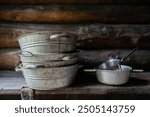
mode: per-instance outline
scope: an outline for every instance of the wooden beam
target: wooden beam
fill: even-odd
[[[120,4],[118,5],[123,4],[131,4],[135,5],[136,4],[141,4],[139,5],[144,4],[150,4],[150,1],[148,0],[122,0],[124,1],[120,0],[1,0],[0,3],[3,4],[112,4],[116,5]]]
[[[30,32],[43,31],[69,31],[75,33],[79,35],[78,45],[78,48],[83,49],[94,49],[113,48],[131,48],[138,47],[142,49],[150,49],[150,25],[143,25],[125,24],[120,25],[106,24],[70,24],[66,25],[62,24],[60,25],[46,24],[24,24],[16,23],[12,24],[0,23],[0,48],[15,48],[19,47],[19,45],[17,39],[20,35],[25,34]]]
[[[44,6],[38,5],[35,6],[31,5],[21,5],[23,6],[15,5],[1,5],[0,8],[0,21],[14,22],[41,23],[83,23],[87,22],[87,23],[91,22],[110,23],[150,23],[150,16],[149,11],[150,13],[150,7],[148,6],[114,6],[108,6],[88,5],[90,6],[84,5],[48,5]]]
[[[18,53],[18,48],[17,50],[15,49],[1,49],[0,52],[0,69],[11,69],[15,70],[15,68],[18,64],[19,66],[20,60]]]

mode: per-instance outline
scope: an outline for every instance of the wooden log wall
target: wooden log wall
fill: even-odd
[[[53,4],[51,5],[25,5],[19,6],[21,5],[0,5],[0,21],[17,22],[36,23],[86,23],[84,22],[93,23],[94,22],[109,23],[149,23],[150,19],[149,13],[150,11],[150,7],[141,5],[139,6],[133,6],[129,5],[125,6],[117,6],[112,5],[110,6],[106,5],[102,6],[98,5],[88,5],[90,6],[84,5],[57,5]]]
[[[150,47],[150,25],[133,25],[125,24],[121,25],[109,24],[77,24],[67,25],[63,24],[59,25],[51,24],[20,24],[17,23],[13,24],[0,24],[0,48],[12,48],[10,47],[18,48],[19,46],[17,39],[20,35],[31,32],[39,31],[43,30],[44,31],[59,31],[61,30],[66,31],[70,31],[79,35],[78,45],[78,48],[83,49],[95,49],[112,48],[121,48],[123,49],[130,48],[128,49],[138,47],[142,49],[149,49]]]
[[[14,69],[19,63],[19,55],[18,57],[19,45],[17,39],[20,35],[31,32],[40,31],[69,31],[78,34],[79,36],[77,47],[80,51],[80,63],[84,65],[96,66],[108,59],[109,54],[116,54],[123,57],[128,53],[134,48],[136,47],[140,48],[126,61],[126,64],[134,66],[136,68],[149,69],[150,61],[150,24],[150,0],[123,0],[125,1],[117,0],[58,0],[1,0],[0,3],[0,53],[0,69]]]
[[[18,49],[1,49],[0,52],[0,69],[2,70],[6,70],[4,69],[9,70],[7,69],[11,70],[9,69],[14,70],[15,70],[15,68],[18,64],[19,66],[20,60],[18,53],[19,52]]]

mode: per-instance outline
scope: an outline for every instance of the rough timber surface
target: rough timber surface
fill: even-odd
[[[0,5],[0,21],[12,22],[37,23],[90,23],[94,22],[105,23],[119,23],[117,24],[124,23],[137,23],[141,24],[146,23],[150,23],[150,17],[149,13],[150,11],[150,7],[147,5],[133,5],[135,6],[128,5],[124,6],[124,5],[97,5],[67,5],[51,4],[46,6],[40,5],[10,5]]]
[[[78,77],[77,78],[74,84],[73,83],[70,87],[49,91],[45,91],[33,90],[33,91],[35,94],[34,95],[37,99],[42,97],[42,99],[45,99],[47,96],[48,94],[49,99],[94,99],[91,97],[93,96],[98,98],[93,98],[95,99],[100,98],[98,99],[102,99],[101,96],[106,99],[111,96],[116,99],[117,98],[112,96],[117,95],[121,95],[125,96],[124,98],[129,95],[134,97],[135,96],[140,96],[145,95],[147,96],[146,99],[149,98],[150,100],[150,74],[149,72],[147,73],[132,73],[129,81],[127,84],[120,86],[109,86],[102,84],[98,83],[96,79],[95,75],[88,75],[89,77],[82,75],[84,76]],[[21,73],[17,73],[12,71],[0,71],[0,96],[9,95],[21,95],[21,90],[23,87],[27,87],[27,86]],[[22,90],[27,93],[28,90]],[[51,97],[52,95],[53,97],[53,98]],[[31,99],[33,98],[31,97],[30,97]]]

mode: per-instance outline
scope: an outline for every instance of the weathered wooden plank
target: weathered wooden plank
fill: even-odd
[[[4,77],[2,78],[8,77],[6,78],[12,77],[16,77],[17,78],[22,77],[22,73],[21,72],[17,72],[10,70],[12,71],[8,70],[0,70],[0,77]],[[25,86],[26,86],[26,85],[25,84]]]
[[[20,95],[21,88],[27,86],[23,77],[22,73],[13,71],[8,71],[0,70],[0,96],[1,94],[0,98],[1,100],[1,96],[4,95]]]
[[[104,49],[102,50],[80,50],[79,57],[79,62],[84,65],[87,65],[93,67],[93,66],[95,67],[101,63],[107,60],[109,55],[114,54],[116,54],[120,56],[121,57],[123,57],[128,54],[131,50],[123,50],[119,49],[109,50]],[[137,50],[130,58],[126,60],[125,64],[127,64],[133,66],[134,68],[149,69],[150,63],[150,51],[148,50]],[[16,50],[11,50],[11,52],[7,52],[5,49],[3,50],[1,48],[0,53],[0,69],[14,69],[19,63],[20,59],[18,55],[18,51]],[[1,52],[3,51],[3,53]]]
[[[116,4],[114,5],[123,4],[131,4],[135,5],[136,4],[141,4],[139,5],[144,4],[150,4],[150,1],[148,0],[1,0],[0,3],[3,4]]]
[[[111,23],[150,23],[150,16],[149,11],[150,13],[150,7],[148,6],[106,6],[92,5],[86,6],[88,5],[51,5],[41,6],[35,5],[37,6],[29,5],[21,5],[23,6],[14,5],[10,6],[6,5],[1,5],[0,8],[0,21],[19,22],[25,22],[32,23],[30,22],[37,23],[79,23],[92,22]]]
[[[110,48],[132,48],[137,47],[145,49],[150,49],[150,25],[133,25],[135,24],[127,25],[123,24],[123,25],[103,24],[70,24],[66,25],[62,24],[61,25],[43,24],[17,24],[19,23],[11,24],[2,24],[1,22],[0,27],[0,48],[11,48],[19,47],[19,45],[17,39],[20,35],[31,32],[40,31],[69,31],[75,33],[79,35],[78,45],[78,48],[85,49],[91,49]]]
[[[35,90],[36,98],[37,99],[114,99],[137,99],[137,95],[149,94],[148,91],[144,91],[147,90],[149,82],[150,81],[144,81],[146,75],[148,80],[149,77],[150,79],[149,74],[145,73],[131,73],[130,79],[128,83],[122,86],[108,86],[97,82],[95,74],[82,76],[83,77],[78,77],[76,78],[81,80],[79,81],[77,80],[74,85],[73,85],[70,87],[56,90],[50,91],[44,91]],[[147,84],[147,88],[145,87]],[[140,79],[141,77],[141,80],[137,80]],[[131,77],[134,76],[134,78]],[[129,96],[132,95],[132,97]],[[141,98],[140,96],[139,99]],[[141,90],[145,90],[143,91]],[[146,99],[146,96],[145,97]]]

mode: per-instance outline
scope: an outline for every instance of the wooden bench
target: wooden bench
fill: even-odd
[[[96,77],[94,73],[91,74],[91,73],[87,75],[83,73],[79,73],[77,76],[76,81],[69,87],[46,91],[35,90],[28,88],[23,77],[21,73],[19,73],[12,71],[0,71],[0,99],[59,99],[70,99],[97,99],[146,99],[150,99],[150,74],[149,72],[139,73],[131,73],[131,77],[128,83],[124,85],[120,86],[112,86],[104,85],[102,84],[97,82]]]

